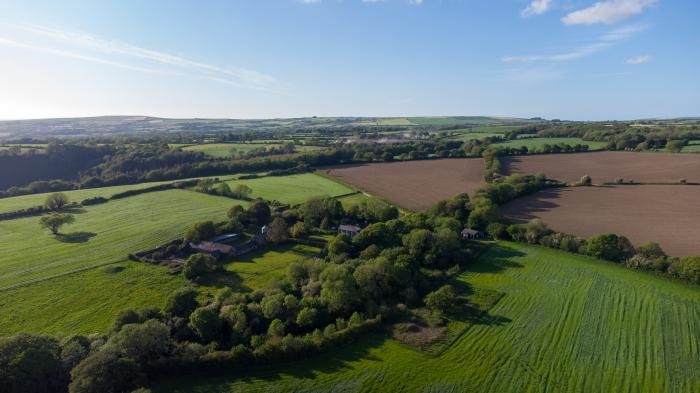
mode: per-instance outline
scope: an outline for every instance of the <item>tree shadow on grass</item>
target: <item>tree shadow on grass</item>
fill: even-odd
[[[75,206],[71,207],[66,207],[61,209],[60,211],[61,213],[78,214],[82,214],[87,212],[87,210],[81,206]]]
[[[513,260],[510,258],[526,256],[526,253],[513,249],[495,244],[490,246],[490,248],[480,255],[476,263],[468,266],[466,270],[469,272],[480,273],[499,273],[504,271],[509,268],[522,268],[524,265],[519,262]]]
[[[383,360],[371,354],[372,350],[380,347],[390,336],[386,333],[375,332],[334,346],[326,350],[305,357],[301,355],[298,359],[283,361],[278,361],[263,365],[257,365],[243,366],[230,371],[211,369],[207,371],[199,370],[193,370],[184,374],[180,373],[181,380],[163,379],[169,387],[176,386],[181,389],[185,386],[195,386],[202,391],[213,392],[231,392],[230,388],[227,384],[235,381],[250,382],[273,382],[281,380],[287,376],[312,380],[316,379],[318,373],[330,374],[354,369],[352,362],[360,361],[367,362],[379,362]],[[161,388],[154,391],[166,391]]]
[[[89,241],[89,240],[94,237],[98,234],[91,232],[82,231],[78,232],[74,232],[65,234],[58,234],[54,237],[59,241],[65,243],[85,243]]]
[[[239,292],[249,292],[253,290],[245,285],[243,280],[238,273],[220,268],[213,272],[205,274],[197,279],[197,284],[204,286],[218,288],[223,288],[227,287]]]

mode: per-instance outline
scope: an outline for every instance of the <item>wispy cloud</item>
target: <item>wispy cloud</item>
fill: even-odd
[[[423,2],[423,0],[409,0],[409,4],[416,5],[421,5]]]
[[[587,8],[575,11],[570,13],[560,20],[567,25],[589,25],[599,23],[611,24],[641,13],[648,7],[657,2],[657,0],[608,0],[598,2]]]
[[[521,11],[521,16],[526,17],[543,14],[550,10],[552,4],[552,0],[533,0],[526,8]]]
[[[304,4],[316,4],[321,3],[321,0],[301,0],[301,3]]]
[[[511,63],[544,62],[563,62],[575,60],[589,56],[607,49],[628,38],[634,34],[647,28],[647,26],[641,25],[632,25],[616,29],[608,32],[599,37],[597,41],[574,49],[570,51],[556,54],[544,55],[534,55],[506,56],[501,58],[502,62]]]
[[[653,60],[653,57],[649,55],[644,55],[635,57],[626,60],[626,64],[635,65],[646,63],[647,63]]]
[[[270,76],[254,71],[237,67],[223,67],[197,61],[182,57],[117,41],[104,39],[82,32],[72,32],[35,25],[22,25],[15,28],[31,34],[35,37],[43,38],[49,41],[45,45],[5,37],[0,40],[0,45],[13,47],[122,68],[136,71],[176,75],[187,75],[217,82],[231,86],[267,91],[273,91],[272,87],[276,81]]]

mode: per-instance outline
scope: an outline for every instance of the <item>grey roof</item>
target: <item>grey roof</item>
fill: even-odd
[[[466,228],[462,230],[462,234],[465,235],[478,235],[482,233],[481,231],[475,230],[470,228]]]
[[[342,224],[338,227],[339,231],[356,232],[358,232],[362,230],[362,228],[358,226],[354,225],[350,225]]]
[[[226,241],[232,240],[237,238],[241,235],[233,233],[232,233],[230,234],[224,234],[208,240],[209,242],[216,243],[220,243]]]

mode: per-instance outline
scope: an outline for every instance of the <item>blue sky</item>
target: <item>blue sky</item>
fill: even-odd
[[[700,116],[700,0],[363,0],[100,1],[10,1],[0,0],[0,119],[83,116],[115,114],[193,117],[257,118],[311,116],[337,116],[491,115],[593,120],[683,116]]]

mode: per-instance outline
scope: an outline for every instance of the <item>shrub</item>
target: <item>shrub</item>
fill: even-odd
[[[209,342],[218,340],[221,338],[223,331],[223,322],[217,313],[212,309],[205,307],[199,307],[190,316],[189,327],[205,342]]]
[[[216,264],[217,260],[213,256],[200,253],[189,256],[184,264],[183,273],[184,277],[189,280],[194,280],[198,278],[203,274],[211,272],[215,270],[217,266]]]
[[[169,314],[180,317],[187,317],[198,305],[196,298],[198,294],[196,290],[190,287],[186,287],[176,291],[168,298],[164,311]]]
[[[448,312],[454,308],[457,302],[457,293],[451,285],[445,285],[437,290],[428,294],[425,298],[425,304],[432,310],[442,313]]]
[[[583,176],[582,176],[577,184],[577,185],[582,186],[591,186],[592,184],[592,179],[589,175],[585,175]]]
[[[51,210],[59,210],[66,206],[69,202],[69,198],[63,193],[55,193],[48,196],[45,201],[45,207]]]
[[[85,359],[74,368],[71,373],[72,381],[69,387],[70,393],[116,393],[129,392],[146,385],[146,377],[136,361],[132,359],[120,357],[115,351],[104,350],[99,351]]]

